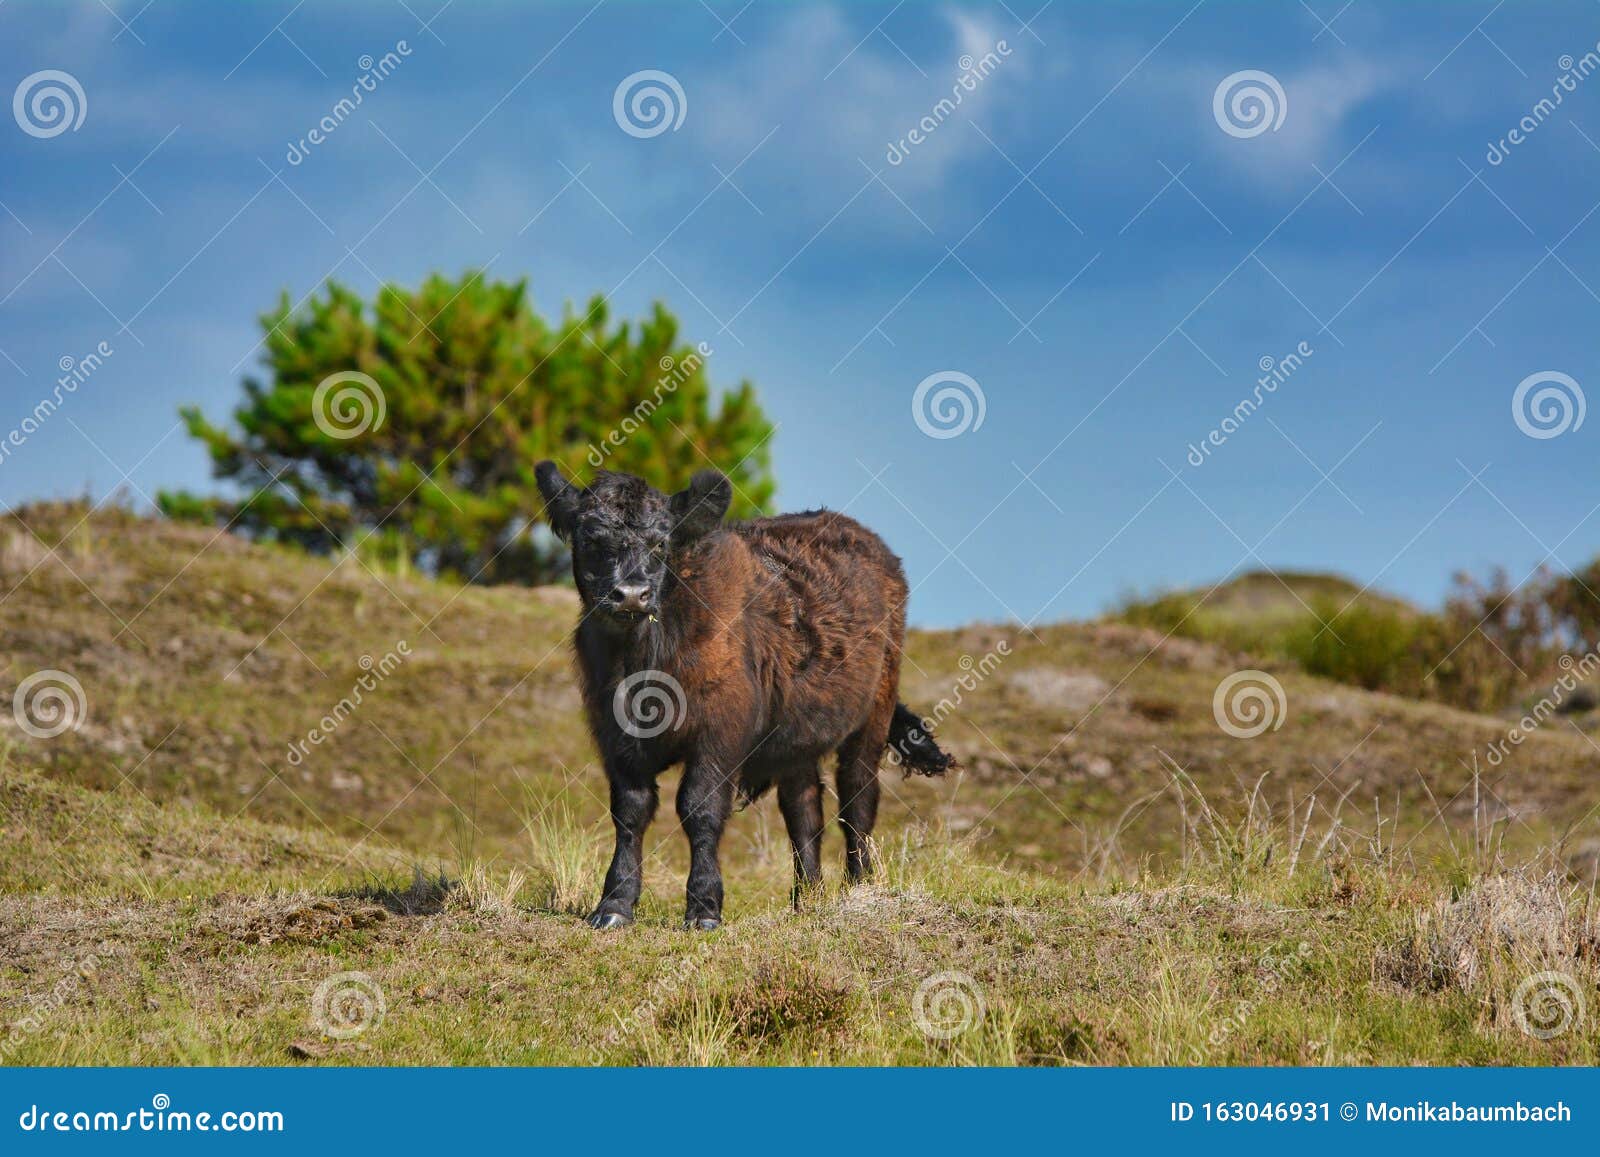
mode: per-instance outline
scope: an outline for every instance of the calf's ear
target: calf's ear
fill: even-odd
[[[726,476],[714,469],[696,472],[685,489],[673,495],[669,501],[669,508],[673,524],[673,538],[680,542],[690,542],[714,530],[727,512],[732,498],[732,486]]]
[[[545,513],[552,530],[564,540],[570,540],[578,511],[578,489],[562,474],[555,461],[545,460],[536,464],[535,473],[539,489],[546,506]]]

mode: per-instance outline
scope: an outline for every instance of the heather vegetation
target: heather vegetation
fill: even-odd
[[[1357,586],[1336,576],[1258,572],[1206,589],[1127,598],[1113,613],[1118,620],[1294,665],[1305,672],[1356,686],[1485,712],[1513,707],[1525,696],[1542,694],[1568,666],[1600,644],[1600,600],[1593,592],[1600,579],[1599,560],[1570,575],[1543,568],[1518,583],[1499,570],[1485,580],[1458,573],[1441,610],[1427,611]]]

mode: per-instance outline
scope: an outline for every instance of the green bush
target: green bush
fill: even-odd
[[[1400,690],[1412,683],[1411,694],[1420,694],[1418,641],[1426,635],[1425,615],[1403,613],[1389,607],[1358,602],[1342,607],[1334,599],[1313,601],[1310,614],[1282,632],[1284,654],[1309,673],[1375,690]]]

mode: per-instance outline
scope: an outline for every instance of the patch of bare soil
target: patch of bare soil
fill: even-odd
[[[379,930],[391,917],[386,907],[356,899],[324,899],[273,901],[238,906],[219,904],[209,919],[201,923],[203,931],[245,944],[269,944],[273,943],[312,944],[338,940],[352,933]]]

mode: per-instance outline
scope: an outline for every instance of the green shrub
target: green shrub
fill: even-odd
[[[1425,636],[1424,615],[1407,615],[1385,606],[1357,603],[1341,608],[1334,600],[1316,600],[1309,615],[1283,632],[1282,645],[1289,658],[1309,673],[1375,690],[1401,690],[1409,687],[1410,694],[1420,694],[1418,641]]]

